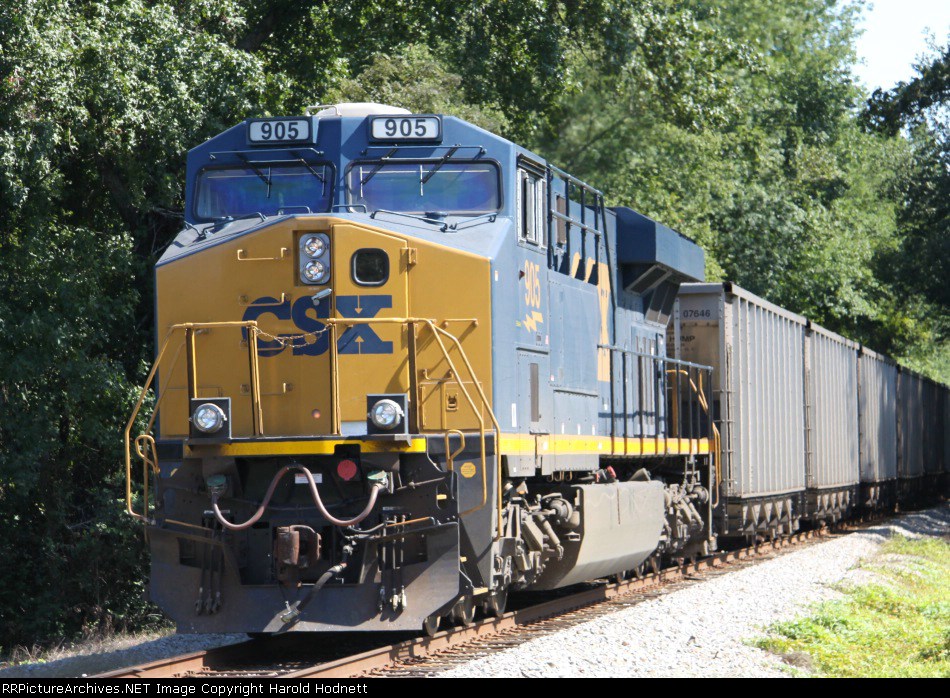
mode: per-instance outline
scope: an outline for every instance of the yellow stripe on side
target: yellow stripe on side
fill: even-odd
[[[599,437],[593,436],[541,435],[501,434],[501,452],[505,455],[533,455],[537,449],[537,455],[584,455],[593,454],[619,456],[706,454],[710,453],[710,444],[708,439],[621,438]]]
[[[628,456],[706,454],[710,453],[709,439],[681,439],[627,438],[625,443],[623,438],[547,435],[501,434],[501,454],[515,456],[542,455],[587,455]],[[294,440],[236,442],[220,444],[185,444],[190,456],[221,456],[332,455],[338,445],[357,445],[363,453],[395,452],[400,453],[423,453],[427,451],[425,437],[415,437],[408,443],[403,442],[349,439]]]
[[[503,454],[508,455],[534,455],[536,448],[536,437],[528,435],[520,435],[502,434],[500,447]]]
[[[408,444],[404,442],[366,440],[304,440],[236,442],[224,444],[187,444],[186,448],[190,454],[205,456],[229,456],[233,457],[248,456],[296,455],[333,455],[337,446],[346,445],[357,445],[363,453],[395,452],[400,453],[426,453],[426,440],[422,438],[414,438]]]

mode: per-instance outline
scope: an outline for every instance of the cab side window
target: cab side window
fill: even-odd
[[[546,181],[542,176],[526,170],[518,169],[518,188],[517,197],[519,238],[533,245],[541,246],[545,243],[543,234],[546,217],[546,199],[545,195]]]

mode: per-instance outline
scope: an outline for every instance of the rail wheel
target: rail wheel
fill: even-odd
[[[438,631],[441,621],[441,616],[434,614],[426,618],[423,623],[423,631],[430,637],[434,636]]]
[[[500,617],[505,611],[508,596],[508,592],[507,588],[502,587],[489,594],[484,604],[485,614],[496,617]]]
[[[452,617],[456,624],[463,626],[471,625],[474,621],[475,609],[474,601],[471,597],[467,596],[457,602],[452,611]]]

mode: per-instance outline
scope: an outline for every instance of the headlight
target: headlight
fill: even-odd
[[[215,404],[205,403],[198,406],[195,410],[192,417],[192,422],[196,428],[205,433],[213,433],[219,431],[226,420],[226,416],[223,410]]]
[[[311,257],[320,257],[326,249],[326,243],[322,238],[314,236],[306,239],[303,248],[307,255]]]
[[[401,406],[391,399],[384,399],[375,403],[370,411],[369,417],[375,426],[380,429],[390,430],[396,427],[404,416]]]
[[[307,263],[304,269],[304,275],[308,281],[315,282],[325,276],[326,268],[322,262],[314,260]]]
[[[330,263],[330,237],[324,233],[306,233],[298,239],[298,271],[301,282],[305,284],[318,285],[324,285],[329,283],[331,274]]]

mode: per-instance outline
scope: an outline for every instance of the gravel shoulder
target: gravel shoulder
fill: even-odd
[[[889,536],[946,536],[950,531],[950,504],[906,515],[887,523],[791,552],[756,565],[719,576],[582,624],[464,664],[439,674],[444,677],[785,677],[789,676],[779,658],[746,643],[774,622],[792,619],[806,612],[809,605],[841,595],[834,588],[844,584],[868,583],[870,572],[857,566],[873,556]]]

